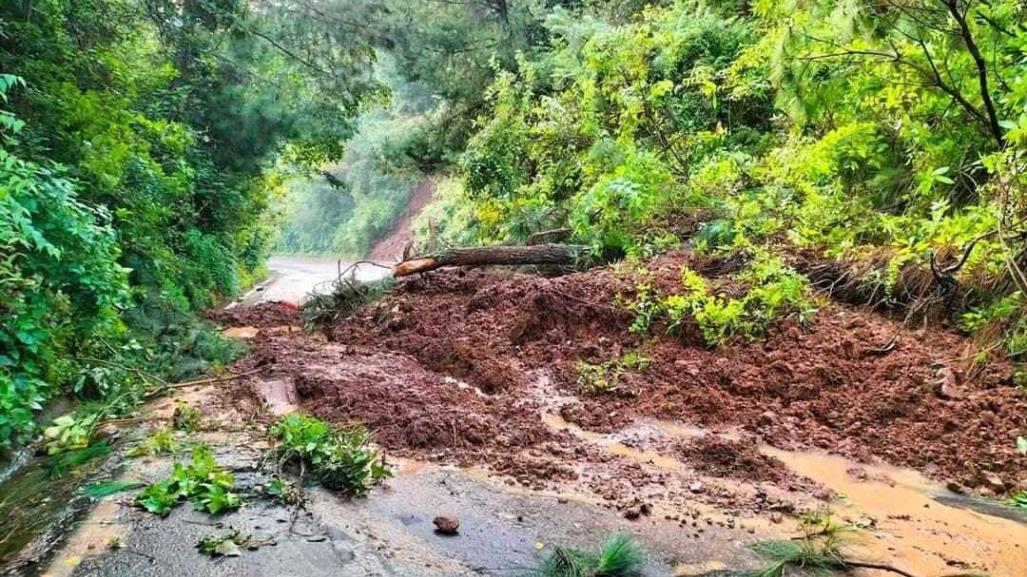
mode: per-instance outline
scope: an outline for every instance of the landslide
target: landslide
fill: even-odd
[[[999,494],[1027,486],[1027,458],[1017,453],[1014,439],[1027,431],[1027,400],[1012,384],[1010,363],[999,360],[967,372],[968,342],[947,330],[913,329],[869,311],[824,300],[807,326],[787,318],[772,327],[764,338],[710,348],[694,335],[635,335],[628,330],[632,317],[616,301],[633,296],[632,275],[605,268],[552,279],[480,270],[446,270],[399,283],[394,293],[330,328],[328,335],[334,346],[395,353],[417,361],[401,366],[402,376],[379,376],[382,387],[417,392],[419,380],[457,378],[481,391],[450,387],[434,420],[455,426],[454,437],[485,446],[496,443],[528,446],[553,434],[535,427],[539,383],[550,383],[569,400],[559,406],[561,416],[587,430],[606,432],[623,428],[638,418],[672,419],[715,430],[739,429],[780,448],[819,448],[863,460],[879,458],[889,463],[917,468],[933,477]],[[620,394],[578,395],[576,367],[580,361],[603,364],[629,351],[639,351],[652,361],[646,368],[623,375]],[[650,264],[654,284],[672,291],[684,263],[715,281],[737,268],[736,263],[700,259],[685,251],[663,256]],[[309,405],[323,417],[341,419],[360,415],[344,383],[308,385]],[[449,417],[463,404],[494,404],[482,422]],[[402,394],[377,393],[383,402],[401,402]]]

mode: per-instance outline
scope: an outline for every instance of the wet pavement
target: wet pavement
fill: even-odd
[[[241,510],[215,518],[182,505],[163,518],[132,507],[129,493],[102,498],[70,536],[42,574],[48,577],[109,577],[294,576],[301,577],[520,575],[527,573],[542,553],[555,544],[594,548],[613,532],[632,533],[652,554],[646,575],[671,575],[677,567],[752,568],[758,561],[745,546],[753,536],[742,530],[710,528],[699,540],[686,536],[676,523],[652,517],[632,522],[580,495],[545,494],[513,486],[480,470],[445,467],[413,461],[393,462],[396,477],[372,491],[366,499],[346,499],[317,488],[310,489],[306,509],[286,508],[252,496]],[[259,429],[244,426],[198,434],[198,438],[213,448],[220,464],[235,474],[242,492],[263,480],[258,461],[266,446]],[[234,558],[211,559],[196,551],[197,541],[212,534],[224,534],[236,528],[264,545]],[[174,459],[167,457],[129,460],[118,478],[152,482],[165,477]],[[431,520],[440,514],[460,518],[459,535],[437,535]],[[202,407],[213,388],[189,391],[188,402]],[[165,399],[150,411],[155,423],[166,417],[171,403]],[[238,423],[239,415],[228,412],[218,416]]]
[[[381,279],[390,274],[389,269],[365,263],[354,266],[351,262],[325,257],[293,256],[277,256],[269,258],[268,264],[269,278],[228,306],[251,306],[265,302],[283,301],[301,305],[310,292],[315,290],[323,292],[330,290],[330,285],[343,273],[347,271],[360,281],[365,282]]]

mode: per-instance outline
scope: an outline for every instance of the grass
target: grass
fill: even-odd
[[[640,577],[646,562],[646,554],[629,535],[617,534],[607,539],[597,554],[573,548],[557,547],[543,558],[539,566],[531,575],[539,577]]]

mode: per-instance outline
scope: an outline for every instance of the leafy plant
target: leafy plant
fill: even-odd
[[[1009,499],[1009,503],[1013,506],[1021,508],[1027,508],[1027,491],[1019,491],[1011,496]]]
[[[224,534],[217,534],[205,536],[197,543],[196,547],[200,553],[213,557],[236,557],[241,555],[243,549],[256,548],[260,545],[252,540],[251,536],[242,533],[238,529],[233,529],[229,532]]]
[[[621,378],[625,372],[642,370],[649,366],[652,360],[635,351],[631,351],[614,360],[599,365],[580,361],[576,366],[578,377],[577,383],[580,391],[587,394],[596,394],[611,393],[620,391]]]
[[[51,425],[45,430],[43,435],[48,454],[54,455],[69,451],[79,450],[88,446],[96,416],[95,414],[81,418],[77,418],[73,415],[64,415],[55,419]]]
[[[236,483],[233,476],[219,467],[210,449],[202,446],[194,448],[189,463],[176,462],[169,478],[149,486],[135,497],[136,505],[152,513],[165,516],[182,502],[189,501],[199,510],[204,510],[213,515],[241,507],[243,498],[231,491]]]
[[[783,264],[780,260],[758,250],[748,264],[731,279],[747,288],[740,297],[724,297],[715,293],[706,279],[687,266],[681,268],[682,292],[661,297],[650,285],[645,283],[638,285],[635,300],[627,302],[627,308],[635,314],[632,331],[648,330],[655,320],[665,319],[668,332],[678,334],[687,323],[695,323],[708,345],[721,345],[736,337],[753,339],[763,334],[770,325],[784,315],[793,314],[803,323],[814,313],[810,288],[806,279]]]
[[[275,475],[269,482],[262,485],[261,490],[262,493],[273,500],[285,506],[297,506],[302,507],[307,500],[302,488],[291,482]]]
[[[183,446],[175,436],[174,431],[169,427],[165,426],[159,428],[149,435],[145,440],[128,451],[127,456],[134,457],[153,456],[167,454],[177,454]]]
[[[277,443],[268,456],[278,469],[291,462],[302,467],[312,480],[328,489],[359,497],[366,495],[371,486],[391,475],[380,452],[371,446],[371,435],[364,427],[357,425],[341,428],[336,428],[321,420],[306,415],[292,414],[282,418],[269,428],[269,435]]]
[[[348,317],[366,305],[388,294],[394,285],[394,281],[391,277],[377,281],[362,282],[344,272],[332,283],[330,293],[313,293],[304,304],[301,313],[306,330],[314,330],[329,327],[337,320]]]
[[[619,534],[608,538],[597,554],[573,548],[556,547],[544,557],[539,566],[532,574],[541,577],[640,577],[646,563],[646,555],[642,549],[638,547],[630,536]]]

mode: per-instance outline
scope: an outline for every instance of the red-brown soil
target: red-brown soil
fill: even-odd
[[[404,249],[412,238],[414,222],[423,210],[431,201],[435,192],[436,182],[435,177],[428,177],[419,183],[413,192],[403,213],[395,223],[389,236],[377,243],[369,256],[371,260],[379,262],[395,262],[400,260]]]
[[[267,328],[282,326],[297,326],[301,325],[298,307],[292,303],[280,302],[271,302],[269,303],[261,303],[251,307],[234,307],[230,309],[213,309],[205,312],[204,316],[209,320],[221,326]]]
[[[567,394],[574,394],[578,361],[605,362],[636,348],[653,360],[645,370],[624,375],[622,387],[637,394],[584,397],[564,406],[561,415],[589,430],[612,431],[639,417],[673,419],[710,428],[740,427],[766,442],[785,448],[818,447],[862,459],[876,457],[975,487],[984,485],[988,472],[997,474],[1011,488],[1027,480],[1027,458],[1015,452],[1015,438],[1027,432],[1027,400],[1012,385],[1009,363],[994,361],[969,378],[964,375],[966,343],[959,336],[943,330],[912,330],[877,314],[825,301],[808,327],[787,319],[763,338],[712,349],[694,337],[643,337],[627,331],[632,317],[614,304],[619,293],[630,295],[633,283],[609,270],[597,270],[553,279],[474,271],[447,271],[400,284],[395,294],[336,326],[330,334],[336,342],[363,344],[410,354],[429,370],[458,377],[491,393],[523,390],[544,373]],[[732,269],[732,263],[701,263],[684,253],[663,257],[653,264],[653,283],[672,291],[685,260],[713,278]],[[956,389],[942,393],[940,386],[948,372],[956,376]],[[891,352],[878,352],[894,337],[897,343]]]
[[[630,299],[633,283],[627,274],[601,269],[552,279],[498,272],[447,270],[400,282],[390,295],[319,335],[261,332],[242,368],[265,367],[263,378],[289,378],[295,384],[303,406],[317,416],[339,422],[365,421],[379,440],[392,453],[466,464],[483,464],[531,487],[568,479],[625,507],[625,495],[638,495],[638,486],[657,487],[666,498],[695,498],[752,509],[786,508],[761,490],[741,497],[716,488],[705,488],[700,498],[688,491],[694,478],[731,477],[788,491],[810,488],[753,448],[761,441],[783,448],[820,448],[860,459],[879,458],[890,463],[918,468],[931,476],[979,488],[999,476],[1006,492],[1027,487],[1027,458],[1015,451],[1015,438],[1027,432],[1027,401],[1012,387],[1009,364],[997,360],[967,376],[963,369],[964,339],[945,330],[912,330],[872,312],[824,301],[807,327],[785,318],[763,338],[710,349],[693,336],[635,335],[628,330],[632,316],[616,304],[619,294]],[[568,431],[552,429],[539,418],[543,412],[559,415],[589,432],[615,432],[626,446],[653,451],[652,439],[627,433],[643,418],[672,420],[707,428],[712,435],[655,449],[688,465],[692,472],[669,471],[604,451]],[[577,362],[607,362],[635,349],[653,361],[646,368],[623,375],[619,394],[581,395],[577,390]],[[651,264],[651,283],[672,291],[683,262],[716,279],[738,263],[700,262],[684,252],[663,257]],[[218,321],[235,325],[247,313],[219,314]],[[741,441],[726,441],[715,433],[741,431]],[[895,337],[897,345],[886,353],[881,347]]]

